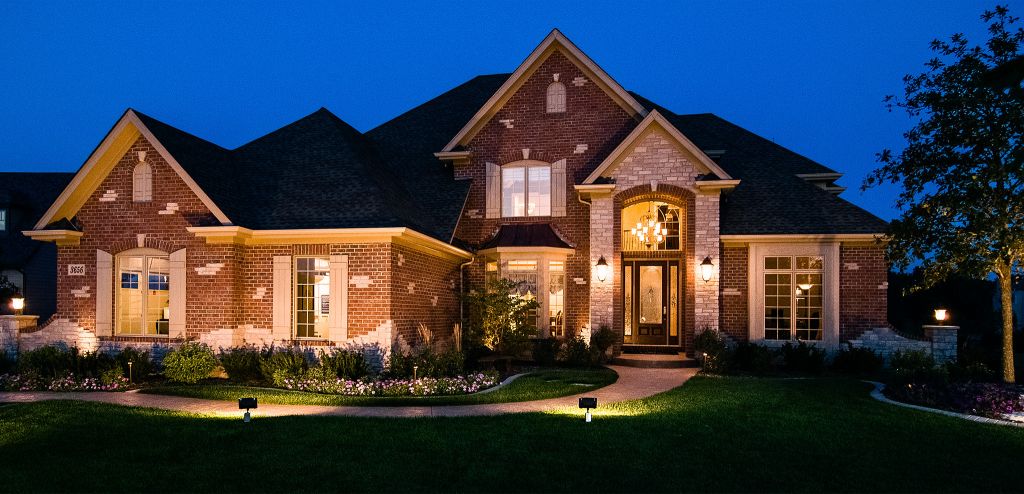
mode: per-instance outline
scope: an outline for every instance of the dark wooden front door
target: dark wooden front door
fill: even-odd
[[[678,261],[624,261],[623,266],[624,309],[626,326],[625,343],[639,345],[679,345],[678,331],[680,290],[679,267]]]

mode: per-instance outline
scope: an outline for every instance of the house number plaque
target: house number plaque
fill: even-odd
[[[68,276],[85,276],[85,264],[68,264]]]

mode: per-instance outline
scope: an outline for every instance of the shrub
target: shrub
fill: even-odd
[[[80,353],[77,348],[73,347],[65,349],[54,346],[45,346],[36,349],[22,352],[18,359],[18,369],[20,373],[34,373],[45,379],[51,379],[62,378],[69,374],[74,374],[80,376],[97,378],[105,371],[117,366],[117,362],[109,355],[93,352]]]
[[[101,373],[99,380],[101,384],[107,386],[121,383],[126,380],[120,366],[115,366]]]
[[[0,350],[0,375],[8,374],[14,371],[17,367],[17,363],[12,352],[9,352],[5,350]]]
[[[835,371],[839,373],[863,376],[870,376],[878,373],[882,367],[884,363],[883,359],[873,351],[867,348],[854,347],[847,342],[847,348],[839,351],[834,356],[831,367]]]
[[[218,365],[216,357],[211,349],[207,345],[196,342],[186,342],[166,355],[163,362],[165,375],[169,380],[191,384],[195,383],[207,377]]]
[[[1003,415],[1018,412],[1024,412],[1024,399],[1019,390],[1013,387],[997,383],[959,383],[955,384],[935,383],[905,383],[888,387],[884,391],[887,396],[896,400],[936,408],[940,408],[992,418],[1003,418]]]
[[[361,351],[347,350],[338,350],[331,353],[321,352],[320,357],[320,365],[324,370],[326,374],[345,379],[358,379],[368,374],[368,366],[363,353]]]
[[[947,362],[944,367],[951,380],[956,381],[986,382],[998,380],[999,373],[983,362],[977,361],[965,361],[961,360],[956,362]]]
[[[138,380],[146,377],[155,372],[155,367],[148,351],[144,351],[131,347],[126,347],[115,357],[123,376],[131,375],[133,380]],[[131,369],[129,369],[129,362],[131,362]]]
[[[781,349],[781,354],[784,361],[785,369],[790,372],[813,374],[820,374],[824,370],[825,364],[825,351],[802,341],[798,341],[797,346],[787,342]]]
[[[920,350],[896,351],[890,358],[889,364],[894,378],[897,382],[917,382],[940,381],[945,377],[945,369],[936,367],[934,359],[929,353]]]
[[[230,379],[237,382],[259,382],[263,380],[263,374],[261,368],[261,363],[264,357],[263,352],[253,346],[242,346],[225,349],[221,349],[219,359]]]
[[[772,372],[776,368],[775,357],[775,352],[766,346],[754,343],[746,342],[740,342],[736,347],[732,353],[731,364],[736,370],[758,374],[763,374]]]
[[[616,334],[607,326],[602,326],[592,333],[590,342],[591,350],[597,357],[596,361],[602,363],[606,361],[607,357],[607,352],[614,344],[618,338]]]
[[[463,336],[467,348],[473,346],[484,346],[499,354],[506,355],[517,355],[529,347],[529,339],[537,334],[536,319],[532,314],[540,307],[536,298],[529,298],[516,295],[521,291],[522,285],[510,280],[502,279],[493,282],[482,291],[473,291],[466,295],[465,299],[468,310],[468,329]]]
[[[417,355],[404,355],[396,352],[390,356],[385,373],[389,377],[398,379],[409,378],[414,375],[414,369],[416,377],[450,377],[462,374],[465,368],[465,357],[463,353],[453,351],[437,353],[425,351]]]
[[[558,356],[558,360],[563,364],[570,367],[588,367],[594,365],[596,357],[582,337],[578,336],[566,339]]]
[[[297,348],[288,348],[278,349],[270,348],[267,352],[263,354],[260,364],[261,373],[265,381],[281,386],[284,378],[297,378],[303,376],[309,368],[309,363],[306,354]]]
[[[729,360],[728,349],[725,337],[719,331],[709,328],[705,328],[694,336],[694,347],[698,360],[700,361],[705,372],[720,373],[726,371],[729,365]]]
[[[533,340],[533,349],[532,354],[534,362],[542,366],[553,366],[556,362],[559,346],[559,340],[550,336],[549,338],[541,338]]]

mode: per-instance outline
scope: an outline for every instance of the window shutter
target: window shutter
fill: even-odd
[[[566,216],[566,160],[562,159],[551,164],[551,216]]]
[[[501,215],[501,167],[494,163],[486,163],[486,218],[499,218]]]
[[[348,268],[347,255],[331,255],[329,262],[330,287],[329,330],[328,338],[337,343],[343,343],[348,339],[347,332],[347,317],[348,299],[347,295],[348,281]]]
[[[111,254],[97,249],[96,254],[96,336],[112,336],[113,332],[112,323],[112,312],[113,280],[112,269],[113,259]]]
[[[292,284],[292,256],[273,256],[273,291],[272,334],[274,341],[291,340]]]
[[[186,277],[187,273],[186,264],[186,249],[181,249],[169,254],[169,338],[185,338],[186,304]]]

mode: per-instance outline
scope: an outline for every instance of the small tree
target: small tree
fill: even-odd
[[[484,291],[475,291],[466,295],[466,301],[469,311],[465,337],[467,343],[471,342],[482,345],[499,354],[511,355],[517,353],[525,347],[530,337],[537,334],[535,311],[539,306],[535,296],[527,297],[520,293],[524,284],[505,279],[491,282]]]
[[[914,263],[921,263],[926,287],[955,274],[979,278],[996,275],[1001,291],[1003,340],[1002,357],[1004,382],[1014,382],[1012,279],[1024,255],[1024,103],[1013,95],[987,86],[983,78],[990,69],[1018,57],[1024,32],[1003,5],[980,16],[988,25],[989,38],[983,46],[971,46],[963,34],[954,34],[948,41],[934,40],[930,46],[937,56],[926,63],[925,73],[904,76],[904,98],[886,97],[890,109],[904,109],[916,123],[904,135],[906,147],[897,154],[887,148],[877,155],[881,166],[865,180],[864,189],[886,182],[902,186],[895,203],[902,215],[892,222],[887,254],[896,267],[905,268]]]

